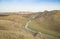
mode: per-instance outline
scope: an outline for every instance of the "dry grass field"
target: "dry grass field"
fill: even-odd
[[[37,15],[38,15],[35,19],[34,18],[30,24],[29,23],[29,28],[30,28],[37,31],[38,32],[45,33],[46,34],[55,36],[60,37],[60,10],[56,10],[52,11],[48,11],[42,12],[42,15],[43,14],[45,14],[41,16],[41,14],[41,12],[34,13],[33,15],[33,13],[29,14],[25,14],[11,13],[10,15],[10,13],[7,15],[1,15],[0,13],[0,39],[41,39],[40,35],[35,37],[34,37],[32,33],[24,28],[24,26],[26,23],[27,22],[33,18],[30,17]],[[45,38],[47,39],[57,39],[55,38],[50,38],[49,36],[47,37]]]
[[[28,16],[32,16],[30,14],[26,15],[27,14],[12,14],[14,13],[10,14],[9,12],[9,15],[0,15],[0,39],[40,39],[40,37],[35,37],[31,34],[33,33],[31,33],[24,28],[25,23],[31,18]]]

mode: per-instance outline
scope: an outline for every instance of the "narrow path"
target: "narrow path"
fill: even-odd
[[[35,33],[37,36],[38,32],[34,30],[33,30],[27,26],[29,26],[29,23],[33,22],[31,21],[33,20],[39,16],[37,15],[35,16],[34,17],[33,15],[32,20],[29,20],[25,25],[25,29],[26,29],[31,32]],[[60,37],[47,34],[42,33],[44,34],[42,34],[40,31],[40,35],[42,36],[42,39],[45,39],[45,36],[52,37],[50,38],[57,37],[55,38],[60,39]],[[40,17],[43,15],[44,15],[43,13]]]
[[[35,36],[39,33],[37,31],[33,30],[32,29],[28,27],[30,22],[32,22],[32,20],[30,20],[26,23],[25,28],[26,29],[31,32],[35,33],[34,36]],[[46,34],[42,34],[40,31],[40,34],[42,38],[43,39],[45,39],[45,36],[52,37],[50,38],[56,37],[54,38],[60,39],[60,37],[55,36]]]
[[[36,33],[37,32],[33,30],[28,27],[30,22],[32,21],[30,20],[26,23],[25,28],[26,29],[32,32]]]

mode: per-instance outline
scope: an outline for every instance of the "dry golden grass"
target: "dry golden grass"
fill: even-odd
[[[0,39],[24,39],[24,36],[20,34],[20,33],[21,27],[20,29],[21,24],[20,27],[18,24],[8,20],[0,20]]]
[[[0,16],[0,39],[41,39],[39,37],[35,38],[30,32],[25,29],[24,28],[25,23],[29,20],[29,14],[27,18],[27,14],[26,16],[24,15],[10,14],[12,15],[4,16]]]
[[[0,31],[0,39],[24,39],[24,37],[21,33],[20,35],[20,32],[14,31],[9,30],[11,31],[1,30]]]
[[[15,31],[20,30],[20,26],[22,25],[18,25],[18,24],[8,20],[0,20],[0,30],[11,30]]]

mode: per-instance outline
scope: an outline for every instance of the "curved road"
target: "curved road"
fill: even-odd
[[[30,22],[32,21],[30,20],[26,23],[25,28],[26,29],[30,31],[35,33],[36,31],[33,30],[28,27]]]
[[[31,32],[36,33],[37,36],[38,32],[34,30],[32,30],[32,29],[28,27],[30,22],[32,22],[32,20],[29,20],[25,25],[25,29],[26,29]],[[55,38],[60,39],[60,37],[47,34],[42,33],[44,34],[42,34],[40,31],[40,34],[42,38],[43,39],[45,39],[45,36],[52,37],[52,38],[57,37]],[[31,17],[34,19],[36,16]]]

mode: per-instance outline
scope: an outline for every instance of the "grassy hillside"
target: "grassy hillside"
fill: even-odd
[[[36,30],[37,32],[41,32],[47,34],[55,36],[60,37],[60,10],[56,10],[52,11],[46,11],[41,14],[45,14],[41,16],[40,14],[37,19],[35,19],[31,22],[29,27],[32,29]],[[42,17],[39,17],[40,16]],[[51,39],[51,38],[50,37],[50,39]]]

